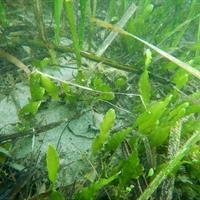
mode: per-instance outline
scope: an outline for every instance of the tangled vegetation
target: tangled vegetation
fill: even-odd
[[[170,200],[186,199],[191,200],[200,199],[200,150],[199,146],[200,134],[200,89],[199,85],[200,73],[200,2],[196,0],[74,0],[17,0],[13,1],[3,0],[0,4],[0,200],[28,199],[33,200],[49,199],[54,200],[72,199],[77,200],[116,200],[126,200],[130,199],[145,200],[151,199]]]

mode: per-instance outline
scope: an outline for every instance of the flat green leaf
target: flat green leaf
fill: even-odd
[[[69,93],[71,93],[71,89],[69,85],[65,83],[62,83],[62,87],[64,91],[64,92],[68,94]]]
[[[150,100],[151,94],[151,85],[150,85],[148,72],[146,69],[142,74],[139,81],[139,90],[140,94],[142,97],[145,104],[146,105],[148,105]]]
[[[149,65],[151,64],[152,60],[152,54],[150,50],[151,49],[147,49],[145,53],[146,54],[145,65],[145,70],[147,70]]]
[[[107,143],[105,147],[105,151],[114,152],[116,150],[126,137],[132,130],[132,128],[125,128],[127,129],[123,129],[115,133],[109,138]]]
[[[50,59],[46,57],[41,60],[35,60],[33,61],[33,65],[37,68],[41,69],[41,70],[48,66],[48,65],[50,61]]]
[[[170,112],[168,116],[168,120],[175,122],[184,116],[186,112],[186,110],[189,106],[189,102],[185,102],[181,104],[176,107],[171,111]]]
[[[112,100],[114,99],[114,96],[115,98],[113,91],[112,93],[112,88],[107,84],[100,78],[99,77],[95,77],[92,81],[92,88],[96,90],[104,92],[108,92],[109,93],[101,94],[97,97],[99,98],[97,99]]]
[[[148,68],[150,64],[152,59],[152,55],[150,50],[148,48],[145,53],[146,55],[145,63],[145,67],[144,71],[141,76],[139,80],[139,90],[140,94],[142,97],[145,105],[148,105],[150,101],[151,93],[151,85],[149,79]]]
[[[93,183],[89,186],[85,188],[84,187],[80,193],[79,193],[75,199],[78,200],[91,200],[95,199],[95,197],[98,191],[103,187],[107,185],[117,178],[119,174],[119,173],[106,179],[103,178]]]
[[[3,4],[3,0],[1,3],[0,1],[0,23],[4,28],[8,27],[9,23],[8,25],[8,20],[6,16],[6,12],[5,8]]]
[[[115,118],[115,111],[113,109],[109,109],[103,119],[102,123],[100,125],[100,133],[108,133],[113,126],[114,126]]]
[[[51,195],[50,196],[50,200],[65,200],[64,196],[59,192],[57,191],[52,191]]]
[[[163,101],[161,101],[157,102],[151,106],[148,110],[149,111],[146,111],[140,115],[139,116],[136,120],[136,124],[141,132],[147,134],[153,130],[157,125],[159,122],[160,117],[161,117],[170,101],[172,99],[172,95],[170,95]]]
[[[46,158],[47,165],[48,175],[49,180],[54,184],[55,184],[56,180],[59,167],[59,157],[58,153],[54,147],[50,144],[49,143],[48,148]]]
[[[170,121],[171,118],[171,120],[178,114],[176,113],[180,113],[178,112],[184,108],[186,109],[189,105],[189,102],[185,102],[177,106],[171,111],[170,112],[168,117]]]
[[[123,162],[121,172],[120,180],[120,184],[124,186],[129,180],[133,179],[137,179],[142,173],[143,169],[140,163],[138,156],[135,152],[134,152],[130,154],[129,158],[125,161]]]
[[[200,97],[200,91],[198,91],[193,93],[189,96],[198,100]]]
[[[121,77],[117,77],[117,80],[116,78],[115,83],[116,87],[120,88],[124,87],[127,83],[127,77],[125,76],[119,76]]]
[[[152,168],[150,168],[148,172],[147,178],[148,177],[152,177],[154,174],[154,169]]]
[[[94,140],[93,139],[92,148],[93,154],[96,155],[101,149],[108,138],[109,136],[109,132],[114,125],[115,119],[115,111],[112,109],[110,109],[106,114],[103,119],[103,120],[100,125],[100,131],[99,136],[98,134]]]
[[[31,115],[35,115],[37,112],[41,104],[41,101],[37,101],[33,102],[32,101],[30,102],[20,109],[19,114],[19,116],[23,116],[31,114]]]
[[[45,89],[42,87],[41,86],[41,82],[40,84],[41,79],[41,75],[36,73],[32,73],[30,77],[30,89],[31,97],[33,101],[37,101],[42,100],[45,93]]]
[[[169,125],[165,126],[160,126],[153,131],[148,137],[150,142],[152,146],[158,146],[164,143],[167,139],[169,135],[171,126],[167,126]]]
[[[55,100],[59,100],[59,95],[58,97],[59,92],[59,88],[57,86],[51,79],[46,76],[42,75],[41,78],[41,83],[42,87],[44,87],[47,93]]]
[[[78,98],[78,95],[72,90],[68,84],[64,83],[62,83],[62,87],[66,95],[66,98],[65,99],[69,101],[71,103],[76,103]]]
[[[183,126],[183,130],[185,134],[190,134],[191,132],[198,131],[200,130],[200,121],[198,120],[191,119],[187,121]]]
[[[187,83],[189,78],[189,74],[185,71],[182,69],[178,69],[180,70],[177,70],[176,74],[173,76],[172,81],[173,82],[175,83],[177,88],[180,89],[184,87]]]
[[[200,105],[198,104],[193,104],[195,105],[190,105],[186,111],[187,115],[194,113],[200,113]]]

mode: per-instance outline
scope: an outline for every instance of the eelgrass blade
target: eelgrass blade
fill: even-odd
[[[144,191],[138,199],[139,200],[146,200],[150,198],[151,196],[162,182],[165,178],[166,179],[169,174],[179,165],[180,165],[180,161],[186,156],[192,147],[193,146],[200,140],[200,131],[196,131],[187,141],[184,145],[176,154],[171,161],[169,161],[166,165],[156,176],[150,184]]]
[[[132,3],[127,10],[120,20],[117,24],[119,27],[123,28],[129,20],[133,15],[135,12],[137,7],[136,6],[134,3]],[[96,54],[99,56],[103,55],[103,54],[110,45],[115,38],[117,37],[118,33],[116,32],[111,32],[104,41],[102,45],[99,48]]]
[[[80,25],[79,40],[80,48],[82,48],[85,37],[85,28],[86,18],[86,14],[87,4],[88,0],[80,0],[80,10],[81,14]]]
[[[8,20],[7,20],[5,8],[2,2],[0,2],[0,25],[1,23],[3,27],[7,27],[8,25]]]
[[[74,13],[73,4],[73,0],[65,0],[65,5],[66,13],[68,20],[70,28],[72,40],[73,42],[73,46],[75,51],[77,63],[78,68],[82,67],[81,66],[81,57],[80,53],[79,40],[78,35],[76,30],[76,26]]]
[[[198,30],[197,35],[197,39],[196,44],[200,43],[200,17],[199,19]],[[200,48],[197,48],[196,52],[196,56],[200,56]]]
[[[174,29],[166,34],[165,38],[160,41],[158,45],[159,46],[168,39],[175,34],[180,31],[185,27],[183,26],[187,26],[193,21],[200,17],[200,14],[199,14],[194,17],[190,19],[188,19],[179,25]]]
[[[60,42],[60,31],[61,21],[61,17],[63,5],[63,0],[55,0],[54,3],[54,19],[55,23],[54,26],[55,42],[58,45]]]
[[[168,53],[164,51],[152,44],[142,39],[137,36],[130,33],[117,26],[113,26],[113,25],[98,19],[93,19],[96,23],[99,26],[104,28],[114,30],[112,31],[117,32],[121,34],[137,40],[144,44],[158,53],[162,56],[174,63],[178,66],[185,70],[186,71],[199,79],[200,79],[200,71],[194,68],[188,64],[176,58]]]
[[[188,20],[194,17],[197,12],[196,12],[199,2],[198,0],[192,0],[190,9],[188,15],[187,20]],[[183,36],[187,30],[189,25],[188,23],[181,31],[177,33],[176,40],[174,40],[174,43],[173,41],[172,46],[177,47],[175,46],[179,46],[178,45],[183,37]]]
[[[89,28],[88,41],[89,46],[89,50],[91,50],[92,46],[92,41],[94,34],[94,24],[92,20],[90,20]],[[89,14],[91,19],[95,18],[96,14],[97,2],[97,0],[91,0],[93,1],[89,1],[90,12]]]
[[[175,126],[171,128],[169,138],[168,150],[168,154],[167,158],[169,161],[173,159],[173,158],[176,154],[179,148],[180,144],[181,135],[182,129],[182,125],[183,119],[181,119],[176,122]],[[172,200],[173,198],[173,194],[175,179],[175,177],[169,177],[165,180],[164,181],[162,185],[161,198],[161,199],[166,200]]]
[[[109,3],[109,5],[107,13],[106,21],[110,19],[114,16],[115,16],[116,12],[116,0],[110,0]]]

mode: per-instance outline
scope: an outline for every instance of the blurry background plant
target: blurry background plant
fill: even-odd
[[[48,1],[36,0],[32,2],[21,0],[11,1],[5,0],[0,2],[0,113],[0,162],[1,166],[0,199],[45,199],[49,197],[53,199],[159,199],[200,199],[199,184],[200,180],[198,143],[200,123],[199,118],[200,107],[199,100],[199,80],[200,52],[200,4],[198,0],[165,0],[133,0],[52,0]],[[112,24],[117,24],[116,32],[111,31],[108,24],[103,28],[93,19],[99,19]],[[140,41],[121,34],[122,30],[139,37]],[[168,53],[172,55],[179,60],[169,59]],[[161,49],[165,51],[165,56],[159,53]],[[47,167],[44,160],[47,151]],[[158,50],[153,49],[151,44],[155,45]],[[186,63],[188,71],[183,70]],[[151,45],[143,44],[148,41]]]

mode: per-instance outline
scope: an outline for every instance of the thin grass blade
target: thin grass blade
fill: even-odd
[[[136,6],[134,3],[132,3],[127,10],[120,20],[117,24],[119,27],[123,28],[129,20],[133,15],[135,12],[137,7]],[[118,33],[116,32],[111,32],[104,41],[102,45],[99,48],[97,52],[98,57],[99,56],[103,55],[103,54],[110,45],[115,38],[117,37]]]
[[[80,0],[80,11],[81,13],[80,26],[79,39],[80,37],[79,45],[80,43],[80,48],[82,48],[85,36],[85,30],[86,16],[86,12],[88,0]]]
[[[196,43],[198,44],[200,41],[200,17],[199,19],[198,30],[197,35],[197,39]],[[200,48],[197,48],[196,52],[196,56],[200,56]]]
[[[92,20],[90,20],[89,30],[88,37],[89,50],[91,50],[92,46],[92,40],[94,36],[94,24]],[[96,15],[97,4],[97,0],[92,0],[94,1],[89,1],[90,12],[89,14],[91,19],[93,19]]]
[[[79,44],[79,40],[78,35],[76,30],[75,15],[74,17],[73,1],[71,0],[65,0],[65,5],[66,13],[68,20],[69,24],[72,37],[73,45],[75,51],[77,63],[78,68],[82,67],[81,66],[81,57]]]
[[[6,12],[5,8],[2,1],[1,3],[0,1],[0,25],[1,23],[3,27],[7,27],[8,25],[8,20],[6,16]]]
[[[93,21],[95,21],[97,25],[104,28],[114,30],[112,31],[117,32],[121,34],[137,40],[144,44],[158,53],[162,56],[174,63],[178,66],[185,70],[186,71],[199,79],[200,79],[200,71],[194,68],[188,64],[176,58],[168,53],[164,51],[152,44],[142,39],[137,36],[130,33],[115,25],[115,26],[112,25],[108,23],[98,19],[93,19]]]
[[[186,26],[187,26],[192,22],[198,18],[200,17],[200,14],[199,14],[194,17],[190,19],[188,19],[175,28],[173,31],[167,33],[167,34],[163,40],[161,40],[161,42],[157,45],[159,46],[168,39],[176,33],[180,31]]]
[[[146,189],[141,195],[138,199],[139,200],[146,200],[150,198],[153,193],[158,187],[163,180],[167,178],[168,175],[179,165],[180,165],[180,161],[184,158],[183,157],[187,155],[187,154],[190,150],[200,139],[200,131],[196,131],[187,141],[184,145],[177,153],[173,158],[172,160],[168,162],[168,163],[157,175]]]
[[[60,33],[61,17],[63,5],[63,0],[55,0],[54,3],[54,19],[55,23],[54,26],[55,42],[58,45],[60,42]]]
[[[199,1],[198,0],[194,0],[191,2],[191,6],[188,14],[187,20],[188,20],[194,17],[195,15],[196,13],[197,15],[197,9],[195,8],[198,8]],[[188,23],[181,31],[177,33],[177,38],[172,44],[172,46],[176,46],[174,47],[178,46],[178,45],[183,37],[183,36],[187,30],[189,25]]]

